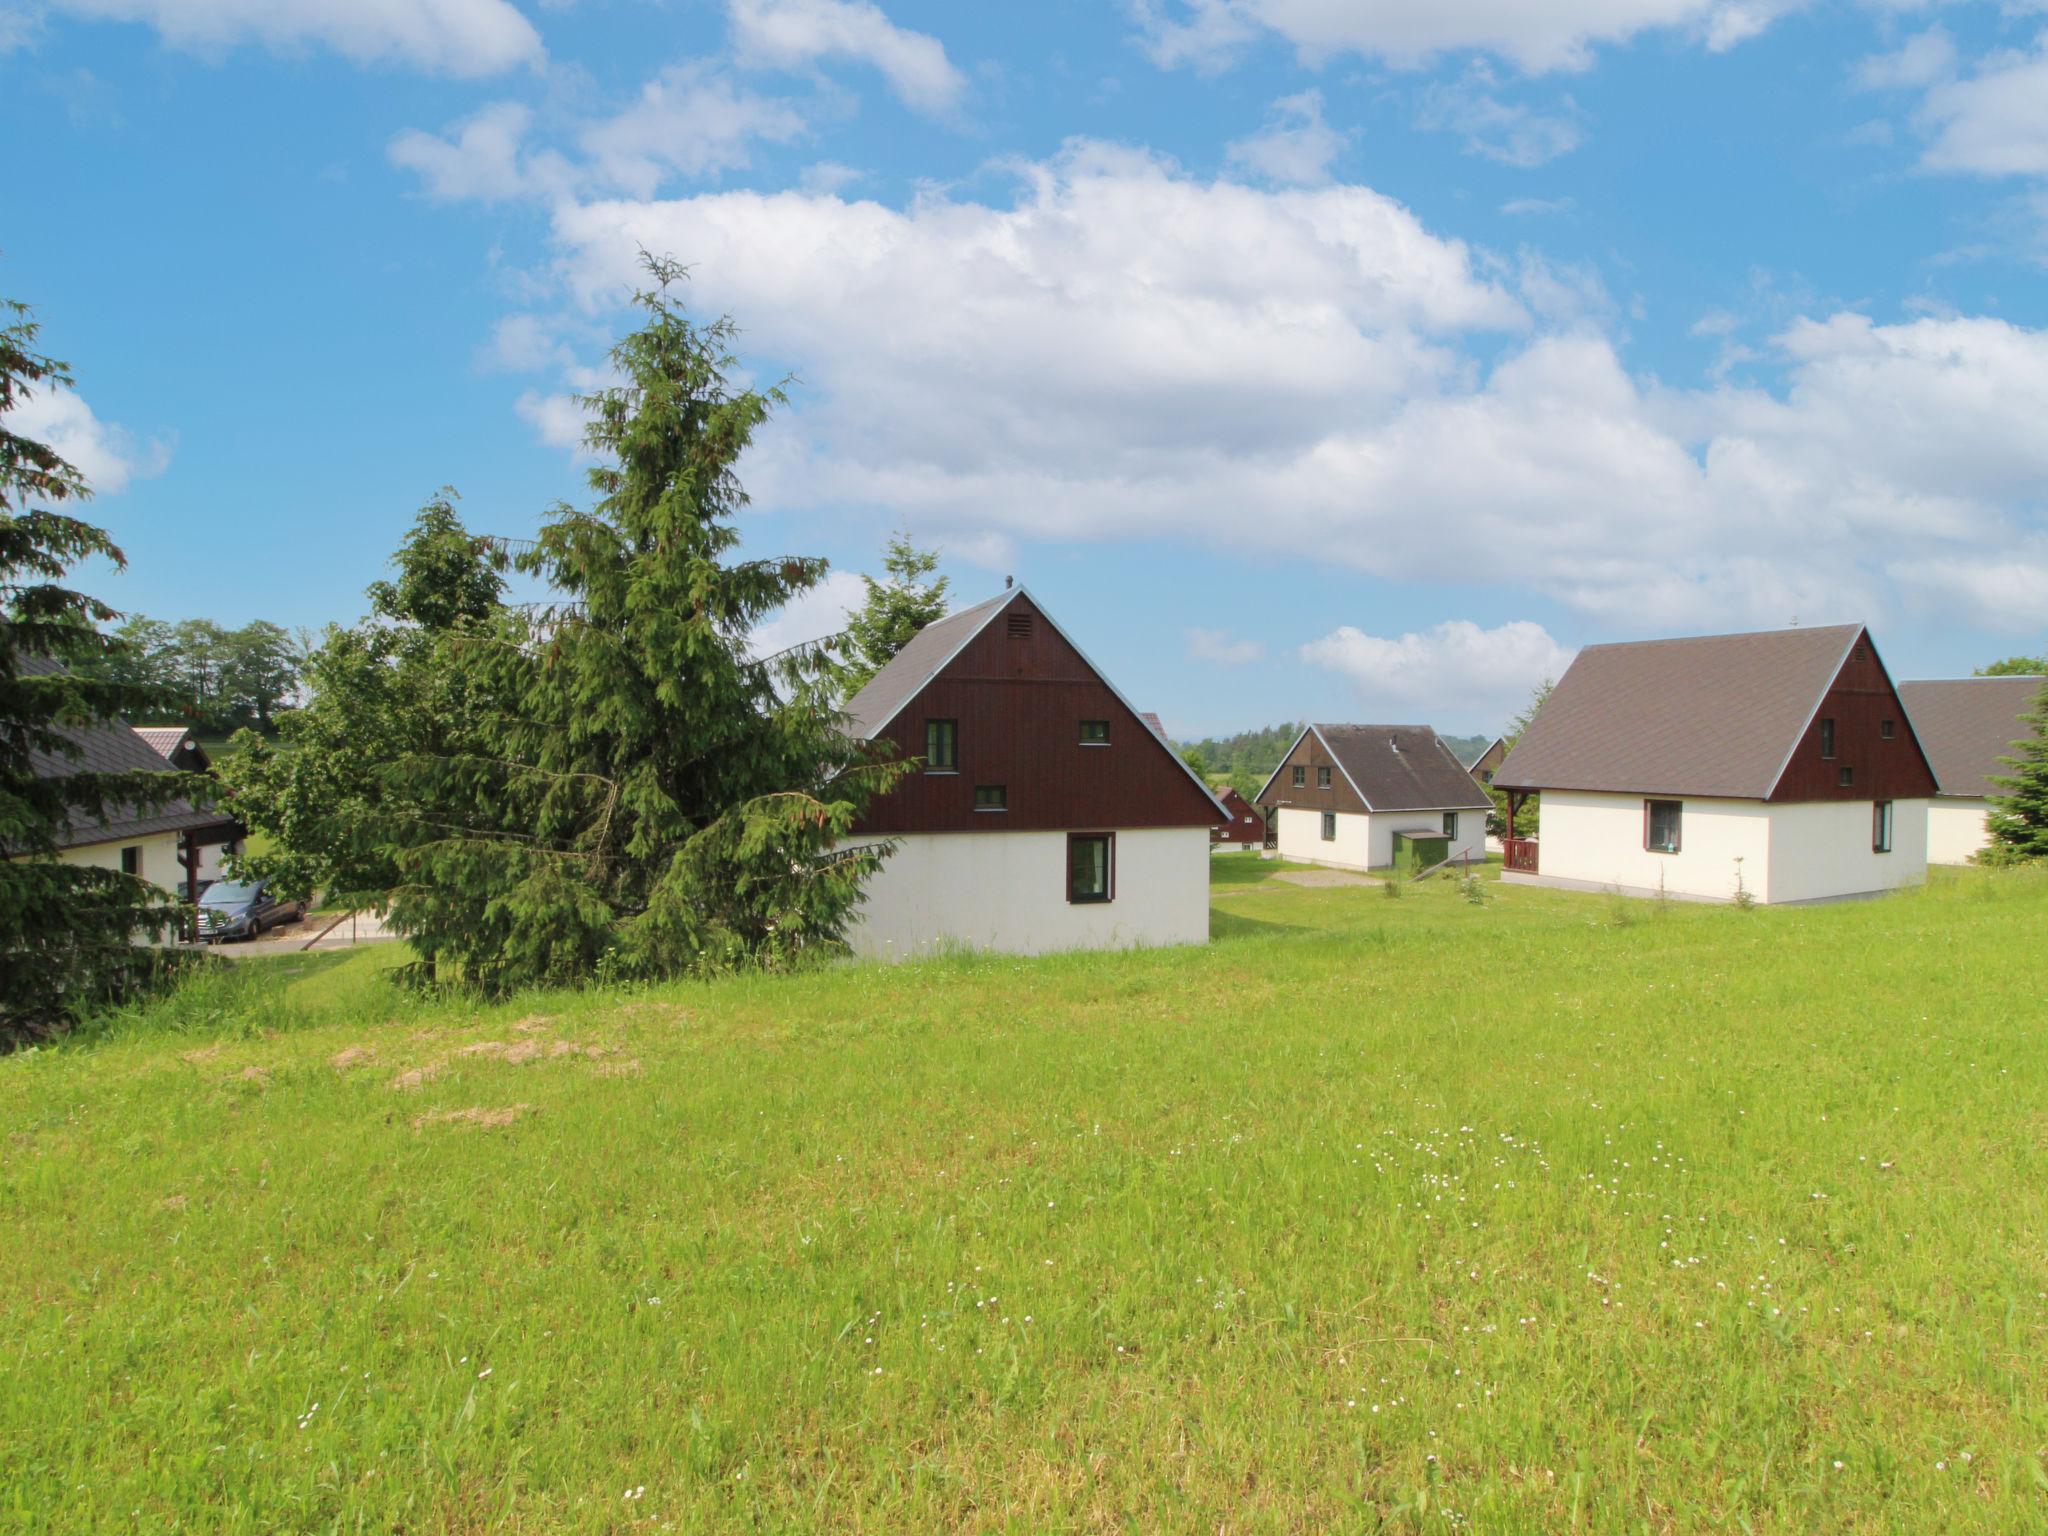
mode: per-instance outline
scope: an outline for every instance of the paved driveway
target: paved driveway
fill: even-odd
[[[215,952],[231,960],[301,952],[309,948],[320,951],[349,948],[357,944],[396,942],[399,936],[387,930],[381,913],[364,912],[340,917],[338,925],[334,914],[315,914],[294,924],[271,930],[260,939],[246,942],[225,942],[212,946]]]

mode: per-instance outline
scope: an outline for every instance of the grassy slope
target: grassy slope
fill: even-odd
[[[1887,903],[1750,913],[1493,887],[1477,907],[1452,888],[1290,890],[1255,859],[1218,859],[1217,941],[1206,950],[927,965],[437,1011],[385,987],[390,950],[235,967],[115,1036],[0,1061],[0,1524],[25,1531],[186,1530],[1064,1530],[1897,1531],[2042,1529],[2048,1342],[2048,1062],[2040,1029],[2048,882],[1975,874]],[[502,1127],[424,1115],[524,1107]],[[544,1046],[524,1063],[489,1047]]]

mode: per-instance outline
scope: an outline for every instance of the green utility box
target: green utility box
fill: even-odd
[[[1392,837],[1393,855],[1396,867],[1408,866],[1418,871],[1430,868],[1445,861],[1450,854],[1450,838],[1442,832],[1396,831]]]

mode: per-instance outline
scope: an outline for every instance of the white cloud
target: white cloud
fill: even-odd
[[[1995,176],[2013,175],[2048,176],[2048,37],[2043,38],[2032,53],[2001,52],[1984,59],[1970,76],[1935,83],[1925,97],[1917,118],[1932,135],[1922,161],[1928,168]]]
[[[1560,678],[1574,654],[1554,640],[1543,626],[1523,619],[1486,630],[1468,620],[1451,620],[1422,633],[1408,632],[1396,638],[1379,638],[1347,625],[1301,647],[1302,659],[1347,678],[1361,703],[1372,709],[1419,714],[1425,723],[1466,724],[1477,720],[1502,718],[1525,701],[1540,682]]]
[[[1507,59],[1528,73],[1586,67],[1597,45],[1624,42],[1648,30],[1680,30],[1714,51],[1729,48],[1756,34],[1802,0],[1371,0],[1130,0],[1150,55],[1164,67],[1223,68],[1243,46],[1269,30],[1287,41],[1310,63],[1353,52],[1401,66],[1419,66],[1444,53],[1479,52]]]
[[[1551,215],[1570,212],[1575,206],[1575,200],[1569,197],[1554,199],[1522,198],[1508,200],[1501,205],[1499,210],[1502,215],[1513,217]]]
[[[741,318],[750,354],[805,378],[800,407],[769,428],[746,470],[761,506],[870,509],[909,520],[959,557],[1008,567],[1018,542],[1161,538],[1232,549],[1251,525],[1270,551],[1389,578],[1529,589],[1625,633],[1862,617],[1877,621],[1908,600],[1898,569],[1997,570],[2042,536],[2048,453],[2048,333],[1995,320],[1927,317],[1890,325],[1856,313],[1801,321],[1754,345],[1767,388],[1672,389],[1631,373],[1602,329],[1610,310],[1577,274],[1489,257],[1434,235],[1401,205],[1360,186],[1270,190],[1193,178],[1145,154],[1078,143],[1054,161],[1024,167],[1014,199],[977,201],[931,193],[902,210],[829,196],[732,192],[557,206],[557,266],[583,323],[599,324],[634,281],[640,247],[692,261],[691,304]]]
[[[1852,75],[1853,82],[1861,88],[1876,90],[1922,88],[1953,76],[1956,65],[1956,50],[1948,33],[1938,25],[1911,37],[1895,51],[1866,58],[1858,64]]]
[[[943,45],[934,37],[895,26],[879,7],[864,0],[729,0],[733,39],[742,63],[785,69],[804,67],[829,58],[867,63],[881,72],[901,101],[919,112],[941,116],[957,108],[966,82],[948,59]]]
[[[1463,136],[1465,151],[1515,167],[1532,168],[1572,151],[1582,142],[1583,132],[1575,114],[1540,112],[1521,104],[1504,101],[1492,92],[1490,77],[1482,70],[1455,84],[1434,83],[1423,92],[1417,120],[1418,126],[1427,130],[1455,132]]]
[[[167,468],[173,448],[170,440],[161,436],[143,444],[125,428],[100,420],[83,398],[71,390],[46,388],[20,398],[5,419],[9,430],[44,443],[78,470],[96,496],[119,494],[134,479],[152,477]]]
[[[521,158],[521,144],[531,120],[530,109],[514,102],[500,102],[485,107],[452,128],[452,137],[443,139],[416,129],[403,131],[393,139],[387,151],[392,162],[419,175],[431,196],[445,200],[501,201],[527,195],[533,188]]]
[[[1331,164],[1347,145],[1348,136],[1329,126],[1324,119],[1322,93],[1313,89],[1274,101],[1263,131],[1231,143],[1227,148],[1226,161],[1234,167],[1278,184],[1313,185],[1329,181]]]
[[[544,50],[538,32],[508,0],[52,0],[53,8],[90,19],[137,22],[152,26],[169,46],[204,54],[219,54],[242,42],[254,42],[281,52],[321,45],[360,63],[401,62],[434,72],[466,77],[487,75],[542,61]]]
[[[598,177],[637,196],[651,196],[671,173],[697,178],[748,165],[754,142],[788,143],[803,133],[804,120],[790,104],[741,88],[699,63],[669,68],[644,87],[637,101],[622,113],[584,128],[579,141]]]
[[[866,588],[858,573],[831,570],[818,585],[804,593],[755,628],[748,639],[755,656],[767,656],[796,645],[838,633],[844,629],[849,616],[865,603]]]
[[[1262,660],[1266,654],[1265,647],[1257,641],[1236,639],[1226,630],[1191,628],[1186,631],[1188,654],[1195,660],[1227,666],[1245,665]]]
[[[742,88],[704,63],[692,62],[664,69],[619,113],[586,121],[575,133],[583,158],[574,162],[553,149],[529,150],[525,145],[533,113],[515,102],[493,103],[452,126],[443,137],[412,128],[395,136],[387,151],[392,162],[419,175],[429,196],[444,200],[495,201],[566,197],[579,188],[602,187],[650,198],[673,176],[702,180],[749,164],[755,142],[788,143],[804,132],[804,119],[791,103]]]

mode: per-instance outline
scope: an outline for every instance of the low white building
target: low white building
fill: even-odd
[[[917,763],[915,771],[873,804],[856,834],[861,842],[889,838],[895,848],[868,883],[847,939],[859,955],[899,960],[959,948],[1031,955],[1055,950],[1204,943],[1208,938],[1211,829],[1230,819],[1209,790],[1022,588],[929,625],[847,705],[851,734]]]
[[[1507,840],[1505,881],[1709,900],[1799,903],[1875,894],[1924,882],[1928,855],[1928,806],[1937,784],[1909,717],[1864,626],[1850,625],[1588,647],[1581,652],[1494,776],[1515,809],[1540,794],[1540,837]]]
[[[1485,861],[1485,821],[1494,804],[1430,727],[1417,725],[1313,724],[1304,729],[1256,797],[1271,830],[1270,844],[1282,858],[1346,869],[1387,869],[1397,863],[1397,833],[1420,840],[1446,857]]]
[[[1934,770],[1940,787],[1929,808],[1927,837],[1929,862],[1951,865],[1967,864],[1989,841],[1987,822],[1992,799],[2000,790],[1994,779],[2011,772],[2006,760],[2029,729],[2021,719],[2048,688],[2048,676],[2002,676],[1904,682],[1898,690]]]

